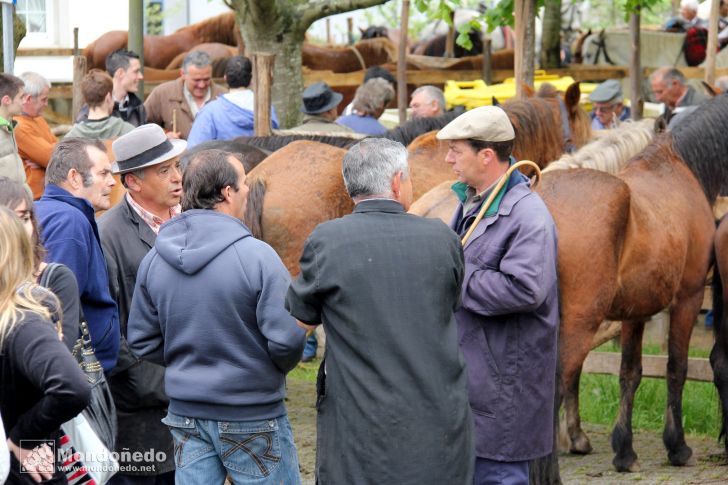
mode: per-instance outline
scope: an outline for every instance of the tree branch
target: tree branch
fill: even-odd
[[[312,23],[319,19],[341,13],[383,4],[390,0],[320,0],[318,1],[309,1],[302,5],[299,5],[297,9],[301,19],[300,24],[305,31]]]

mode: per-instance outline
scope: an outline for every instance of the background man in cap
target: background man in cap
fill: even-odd
[[[229,59],[225,71],[224,78],[229,88],[229,92],[206,104],[194,120],[188,139],[188,147],[191,148],[200,143],[211,140],[228,140],[240,136],[254,136],[254,110],[255,104],[253,91],[248,88],[250,84],[252,75],[252,68],[250,60],[243,56],[234,56]],[[271,105],[271,119],[273,128],[278,128],[278,122],[275,110]]]
[[[591,93],[590,98],[593,104],[592,122],[591,127],[594,130],[609,129],[616,128],[620,122],[628,119],[631,115],[630,108],[623,105],[623,93],[621,84],[618,80],[610,79],[598,85],[596,89]]]
[[[183,213],[162,227],[152,249],[140,264],[128,326],[128,338],[132,352],[166,366],[165,389],[170,401],[168,415],[163,421],[169,426],[175,441],[176,483],[180,485],[221,484],[229,473],[235,484],[300,484],[300,476],[296,449],[284,402],[286,373],[295,367],[301,356],[306,334],[284,308],[284,297],[291,279],[280,258],[270,246],[252,236],[242,221],[247,202],[248,190],[242,160],[222,150],[201,150],[193,154],[183,176]]]
[[[116,161],[112,171],[119,174],[127,192],[123,200],[101,217],[98,224],[101,242],[109,274],[109,285],[112,296],[118,305],[121,331],[121,343],[117,365],[109,380],[117,410],[118,432],[115,451],[145,452],[152,449],[166,453],[166,460],[152,462],[144,465],[154,465],[153,470],[133,470],[138,463],[120,461],[125,471],[114,476],[110,483],[117,485],[128,484],[174,484],[173,441],[168,429],[161,421],[167,414],[168,399],[164,392],[164,367],[131,356],[126,340],[128,319],[138,268],[143,258],[153,246],[161,224],[179,213],[182,188],[179,155],[185,150],[186,142],[182,140],[167,140],[163,130],[157,125],[149,124],[138,127],[113,142],[112,147]]]
[[[406,214],[413,197],[406,149],[399,142],[374,137],[355,144],[343,158],[343,177],[348,192],[356,205],[353,214],[319,225],[308,238],[300,262],[301,274],[289,289],[286,301],[290,311],[306,328],[323,323],[327,330],[324,372],[319,373],[317,406],[318,410],[317,484],[371,483],[376,484],[472,484],[473,453],[472,444],[472,420],[467,402],[466,373],[458,348],[454,311],[458,304],[463,271],[462,254],[458,238],[441,223]]]
[[[331,132],[354,133],[351,129],[335,122],[338,116],[337,109],[343,98],[341,94],[332,90],[325,82],[317,82],[307,87],[303,93],[303,103],[300,111],[305,114],[302,124],[287,131],[292,132],[318,132],[327,133]]]
[[[461,348],[467,364],[469,395],[475,426],[475,484],[507,483],[529,484],[528,461],[553,452],[553,425],[557,332],[559,324],[556,263],[556,232],[554,222],[541,198],[530,190],[528,179],[516,170],[510,176],[464,246],[465,272],[462,290],[462,306],[456,313]],[[452,187],[460,201],[450,226],[462,237],[473,223],[483,203],[508,168],[515,135],[514,130],[505,112],[500,107],[484,106],[462,114],[438,132],[437,139],[448,140],[449,150],[445,160],[453,167],[459,181]]]
[[[106,149],[100,141],[80,138],[69,138],[58,143],[53,151],[45,175],[46,185],[42,196],[35,206],[44,245],[47,251],[46,261],[62,263],[72,270],[77,280],[83,313],[87,321],[94,351],[105,372],[109,373],[115,366],[119,349],[120,333],[117,306],[109,291],[107,268],[100,243],[94,211],[110,209],[110,192],[115,183]]]

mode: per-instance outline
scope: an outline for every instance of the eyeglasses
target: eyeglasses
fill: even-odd
[[[595,112],[609,112],[613,111],[614,107],[613,105],[607,105],[603,106],[595,106],[594,108]]]

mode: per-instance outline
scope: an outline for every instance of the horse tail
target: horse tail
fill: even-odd
[[[725,307],[721,270],[726,271],[728,263],[728,217],[722,217],[715,235],[715,262],[712,281],[713,303],[713,329],[715,341],[710,356],[710,361],[714,376],[714,383],[718,391],[720,405],[722,413],[722,422],[719,440],[723,440],[728,457],[728,317]]]
[[[266,181],[262,178],[256,178],[249,186],[248,200],[244,217],[244,221],[250,230],[253,236],[258,239],[263,239],[262,218],[263,205],[266,189]]]

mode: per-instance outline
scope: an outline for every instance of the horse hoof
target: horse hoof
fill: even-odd
[[[619,460],[615,457],[613,464],[617,472],[624,473],[638,473],[641,469],[639,463],[636,459],[632,460]]]
[[[585,455],[591,453],[593,449],[588,438],[582,433],[573,440],[570,449],[571,454],[576,454]]]
[[[692,452],[691,448],[686,445],[683,449],[678,452],[674,453],[669,453],[668,456],[671,465],[676,466],[696,466],[697,461]]]

